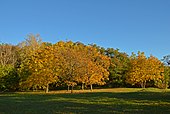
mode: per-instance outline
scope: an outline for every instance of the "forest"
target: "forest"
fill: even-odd
[[[64,41],[60,41],[54,44],[47,42],[43,42],[40,35],[29,34],[25,40],[16,45],[5,43],[0,44],[0,92],[9,91],[31,91],[44,90],[45,92],[49,92],[49,90],[66,89],[73,91],[73,89],[89,89],[92,91],[94,87],[97,88],[108,88],[129,87],[142,88],[151,87],[165,89],[169,88],[170,82],[170,56],[168,55],[163,57],[162,61],[151,55],[147,57],[144,52],[133,53],[130,55],[124,52],[120,52],[119,49],[109,48],[106,49],[95,44],[90,44],[86,45],[80,42]]]

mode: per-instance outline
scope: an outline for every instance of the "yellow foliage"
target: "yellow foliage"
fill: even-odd
[[[154,81],[162,79],[164,76],[162,74],[164,68],[162,63],[156,58],[152,56],[151,56],[148,58],[145,57],[144,53],[138,53],[138,56],[136,58],[132,58],[131,61],[131,67],[128,72],[127,75],[126,81],[129,83],[134,85],[135,84],[140,84],[144,86],[145,86],[147,81],[154,80]]]

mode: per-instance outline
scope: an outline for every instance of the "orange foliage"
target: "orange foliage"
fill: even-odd
[[[127,74],[126,81],[131,84],[133,85],[135,84],[139,84],[144,88],[147,82],[148,81],[152,81],[150,80],[156,81],[164,78],[163,74],[164,70],[163,64],[156,58],[152,56],[151,55],[148,59],[144,54],[145,53],[141,53],[139,52],[137,57],[131,58],[131,67],[128,72]]]

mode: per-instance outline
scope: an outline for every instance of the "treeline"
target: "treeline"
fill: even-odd
[[[168,88],[170,83],[170,67],[164,63],[169,63],[169,56],[164,57],[163,61],[158,60],[155,56],[146,57],[144,53],[139,51],[137,55],[133,53],[130,57],[125,53],[119,52],[119,50],[111,48],[106,49],[101,47],[94,44],[86,45],[80,42],[65,41],[60,41],[54,44],[47,42],[42,41],[39,35],[29,34],[26,40],[22,42],[17,45],[4,44],[0,44],[0,91],[23,91],[44,89],[47,93],[49,90],[49,88],[55,89],[57,87],[67,87],[73,91],[73,88],[78,86],[82,89],[90,88],[92,91],[93,85],[96,87],[143,87],[141,88],[149,87]]]

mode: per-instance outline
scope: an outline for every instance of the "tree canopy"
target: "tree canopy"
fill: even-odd
[[[161,88],[167,88],[170,82],[170,78],[169,55],[165,56],[162,61],[157,58],[153,56],[146,57],[144,52],[139,52],[136,56],[133,52],[131,56],[124,52],[120,52],[119,49],[109,48],[106,49],[95,44],[86,45],[80,42],[64,41],[60,41],[53,44],[49,42],[42,42],[40,35],[29,34],[25,40],[17,45],[5,44],[4,43],[0,44],[0,91],[35,90],[40,89],[44,89],[47,93],[51,87],[53,89],[57,86],[69,87],[68,88],[72,87],[72,93],[75,86],[81,86],[82,89],[88,88],[93,89],[93,85],[102,87],[104,85],[107,87],[128,87],[131,85],[135,87],[145,87],[149,86]]]
[[[139,56],[132,57],[130,60],[130,68],[127,74],[126,81],[131,84],[133,85],[138,84],[140,84],[142,88],[145,88],[147,82],[153,80],[155,83],[159,81],[164,79],[164,73],[163,75],[164,69],[163,64],[156,58],[152,56],[151,56],[148,58],[145,56],[143,52],[139,52],[138,55]]]

